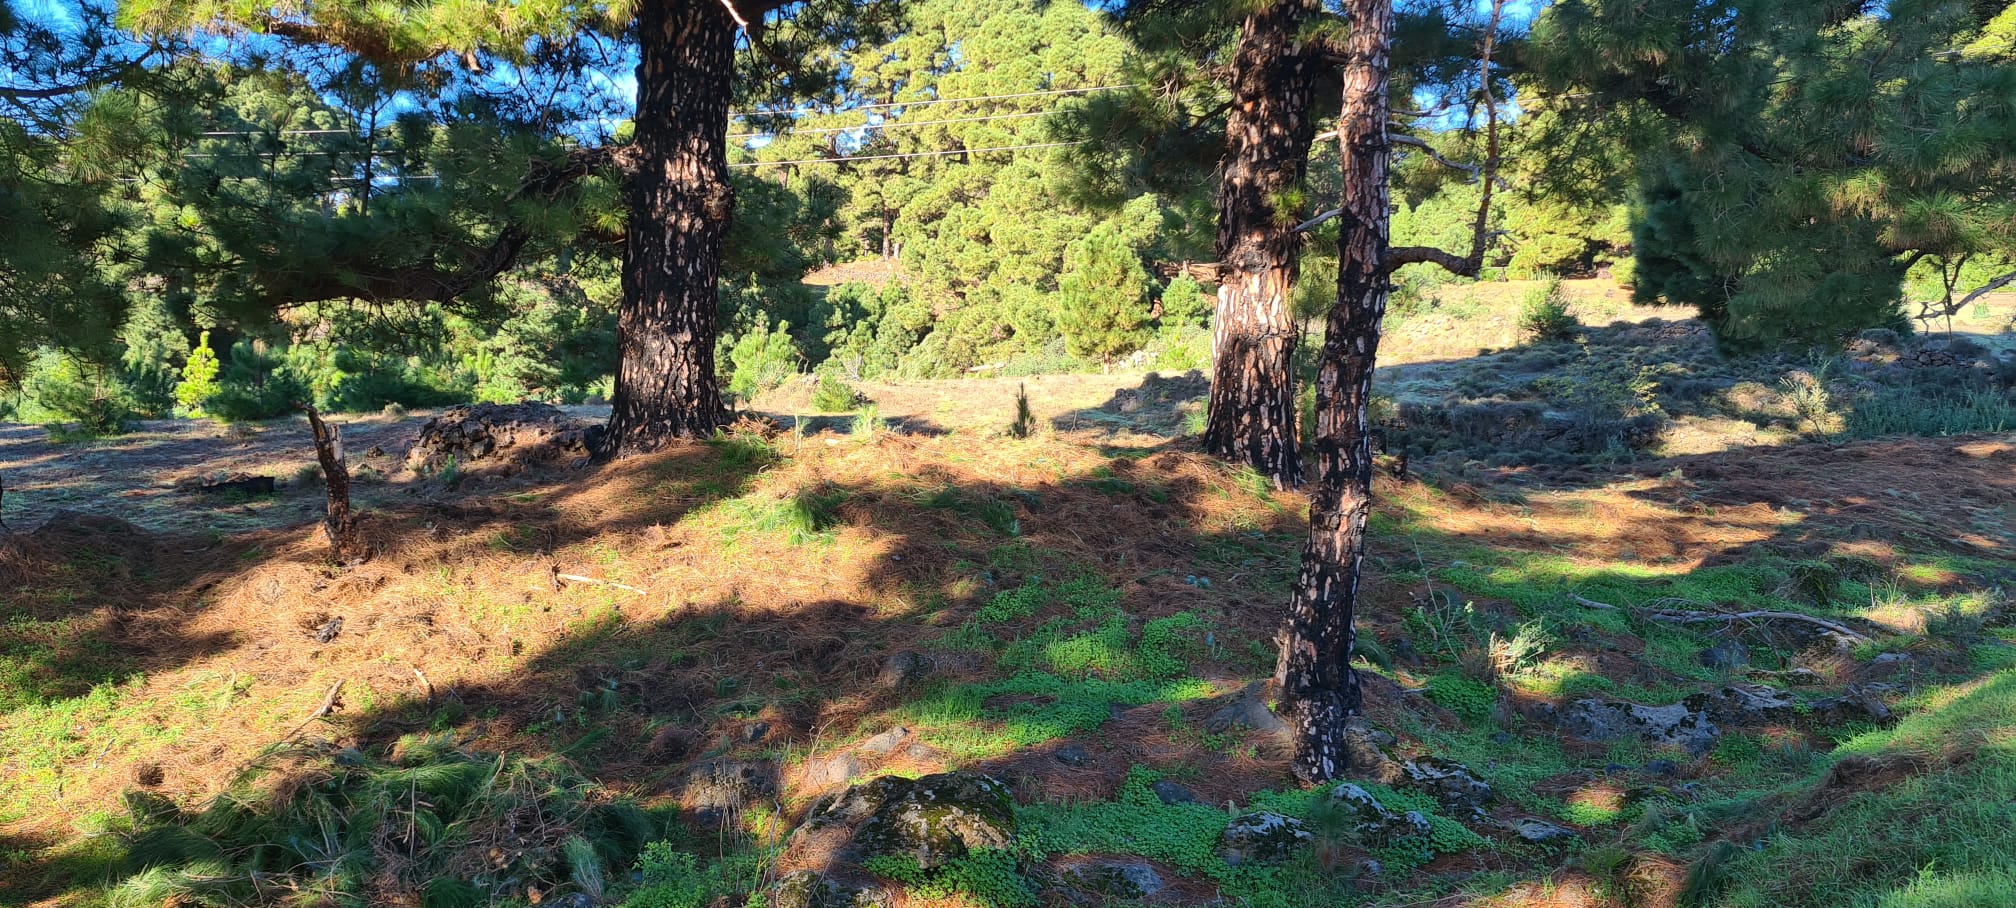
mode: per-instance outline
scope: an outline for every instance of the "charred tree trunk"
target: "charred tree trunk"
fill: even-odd
[[[1303,477],[1298,447],[1293,356],[1300,335],[1288,295],[1297,276],[1300,239],[1293,229],[1300,213],[1276,208],[1304,184],[1314,129],[1309,110],[1317,81],[1328,68],[1301,41],[1301,30],[1322,11],[1310,0],[1276,0],[1246,17],[1234,62],[1233,101],[1228,124],[1226,156],[1220,190],[1216,252],[1221,268],[1214,324],[1214,368],[1205,438],[1207,452],[1255,468],[1283,489],[1301,484]]]
[[[736,25],[720,0],[661,0],[640,4],[637,25],[640,50],[635,138],[637,168],[627,181],[628,221],[618,328],[620,356],[611,420],[603,442],[605,453],[650,451],[673,439],[710,435],[726,418],[714,368],[720,253],[734,202],[726,161],[726,127],[732,84]]]
[[[349,498],[350,481],[339,427],[327,425],[313,406],[304,406],[318,460],[325,479],[327,513],[324,524],[325,533],[340,563],[357,564],[369,559],[371,552],[359,534]]]
[[[1389,211],[1388,68],[1393,26],[1392,0],[1346,0],[1352,27],[1346,45],[1339,133],[1343,169],[1337,301],[1328,315],[1316,388],[1315,481],[1310,500],[1310,532],[1283,637],[1277,674],[1283,688],[1283,706],[1295,735],[1294,774],[1306,781],[1327,781],[1346,769],[1345,719],[1361,705],[1361,690],[1350,663],[1355,634],[1353,625],[1370,511],[1373,460],[1367,423],[1375,359],[1388,293]]]

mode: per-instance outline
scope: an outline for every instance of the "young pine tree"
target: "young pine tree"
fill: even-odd
[[[197,346],[190,351],[186,362],[181,371],[181,378],[173,390],[175,414],[186,418],[199,418],[208,415],[203,406],[223,391],[219,382],[220,362],[210,345],[209,331],[203,331],[200,336]]]
[[[1064,271],[1059,281],[1059,326],[1073,355],[1098,359],[1109,366],[1113,359],[1137,349],[1149,338],[1150,310],[1148,303],[1149,277],[1139,258],[1117,229],[1102,224],[1066,250]]]

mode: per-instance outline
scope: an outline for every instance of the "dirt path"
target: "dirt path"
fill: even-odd
[[[323,507],[319,483],[300,478],[315,463],[306,421],[291,419],[229,425],[212,420],[141,420],[127,434],[94,441],[53,443],[40,425],[0,424],[0,478],[6,486],[0,514],[14,531],[30,531],[58,510],[71,509],[119,517],[152,530],[228,534],[266,527],[297,525],[317,519]],[[999,431],[1013,421],[1017,388],[1025,389],[1039,423],[1066,431],[1097,430],[1104,434],[1148,433],[1151,441],[1181,432],[1180,406],[1202,407],[1202,378],[1135,402],[1128,395],[1144,383],[1142,373],[863,383],[882,420],[907,431],[930,435],[945,431]],[[343,427],[351,465],[361,478],[354,492],[360,507],[417,494],[416,478],[402,469],[405,454],[433,411],[414,411],[405,416],[345,415],[331,418]],[[177,487],[240,472],[276,478],[281,494],[271,496],[205,495]],[[757,400],[757,412],[788,426],[796,413],[810,413],[811,384],[799,382]],[[850,429],[852,415],[808,416],[808,431]],[[606,420],[607,406],[562,407],[577,419]]]
[[[0,476],[5,480],[4,517],[16,531],[32,529],[58,510],[71,509],[115,516],[157,531],[228,533],[313,520],[321,508],[320,487],[296,477],[315,461],[305,420],[293,419],[228,427],[211,420],[157,420],[141,422],[128,434],[96,441],[52,443],[39,425],[0,424]],[[384,474],[392,471],[416,436],[425,418],[342,417],[352,463]],[[274,496],[208,495],[177,489],[177,482],[205,479],[236,472],[276,477],[282,493]],[[399,494],[393,486],[381,484],[365,495]]]

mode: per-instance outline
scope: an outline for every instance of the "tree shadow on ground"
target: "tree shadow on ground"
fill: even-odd
[[[1149,620],[1196,616],[1181,667],[1199,697],[1225,698],[1272,670],[1271,637],[1304,534],[1298,499],[1252,488],[1224,466],[1169,448],[1100,455],[1032,447],[1019,460],[1054,459],[1049,468],[962,464],[972,445],[964,438],[808,439],[814,455],[790,459],[774,444],[734,438],[622,462],[536,489],[467,487],[461,498],[373,516],[370,532],[381,553],[373,564],[338,577],[308,541],[250,559],[214,595],[259,597],[262,584],[297,576],[350,622],[334,643],[319,647],[250,630],[248,643],[302,651],[247,664],[250,672],[348,682],[336,713],[309,720],[302,735],[383,753],[404,735],[448,731],[466,749],[566,757],[600,785],[649,801],[679,802],[696,819],[724,763],[757,767],[737,797],[791,818],[853,777],[967,766],[1004,775],[1024,802],[1071,803],[1110,799],[1133,764],[1175,773],[1214,805],[1289,785],[1284,762],[1263,735],[1210,736],[1197,730],[1214,701],[1118,684],[1125,662],[1072,661],[1070,653],[1096,645],[1123,660]],[[1428,486],[1384,480],[1362,628],[1389,651],[1412,650],[1418,674],[1457,672],[1463,654],[1440,650],[1415,617],[1438,609],[1437,586],[1475,596],[1494,633],[1550,613],[1573,592],[1634,604],[1694,585],[1764,599],[1776,569],[1753,571],[1734,589],[1716,559],[1754,557],[1800,529],[1801,518],[1764,511],[1719,517],[1720,532],[1673,534],[1684,513],[1649,501],[1639,513],[1589,513],[1544,532],[1519,530],[1515,506],[1491,505]],[[1409,749],[1430,739],[1489,742],[1498,720],[1463,719],[1421,695],[1379,680],[1367,708],[1378,724],[1407,732]],[[1610,665],[1623,638],[1652,631],[1635,621],[1566,640],[1561,649],[1642,689],[1700,688],[1713,680],[1654,662]],[[1432,873],[1500,870],[1544,880],[1553,868],[1516,849],[1449,861]],[[1582,773],[1602,764],[1603,754],[1564,751],[1557,732],[1513,715],[1502,721]],[[282,625],[313,605],[282,589],[268,606]],[[870,735],[902,727],[897,745],[877,755],[860,749]],[[1055,757],[1069,743],[1092,755],[1081,767]],[[905,677],[906,653],[930,665],[927,677]],[[1709,634],[1674,631],[1683,646],[1706,648]],[[723,841],[723,833],[696,827],[688,842]],[[1031,672],[1049,680],[1009,686]]]

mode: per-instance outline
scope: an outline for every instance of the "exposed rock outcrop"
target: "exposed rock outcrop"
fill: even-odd
[[[587,463],[601,431],[601,425],[573,418],[551,405],[535,402],[511,404],[480,404],[452,407],[427,422],[407,456],[407,467],[421,474],[440,473],[452,462],[458,470],[513,472],[533,466],[571,466]]]

